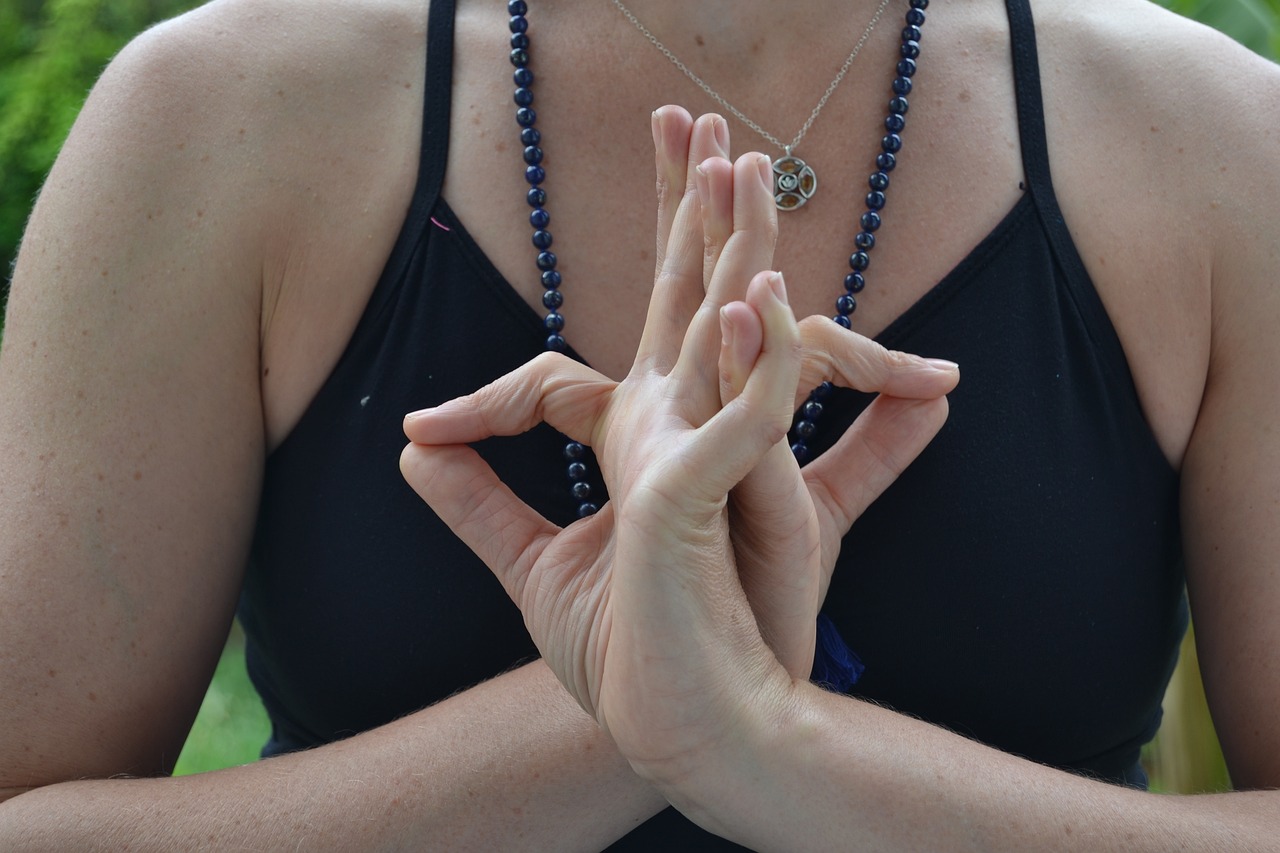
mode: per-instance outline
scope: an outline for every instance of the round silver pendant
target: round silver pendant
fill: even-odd
[[[804,161],[789,154],[774,161],[772,166],[774,178],[775,204],[779,210],[794,210],[804,205],[815,193],[817,184],[815,171]]]

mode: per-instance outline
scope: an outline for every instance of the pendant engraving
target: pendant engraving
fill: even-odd
[[[790,155],[789,150],[787,155],[774,161],[772,167],[774,176],[775,204],[779,210],[793,210],[804,205],[816,192],[816,175],[813,169],[801,159]]]

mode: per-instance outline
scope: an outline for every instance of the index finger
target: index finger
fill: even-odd
[[[571,438],[589,445],[606,403],[616,383],[588,367],[557,353],[544,353],[470,395],[451,400],[433,408],[407,414],[404,421],[404,432],[413,443],[428,445],[447,445],[466,444],[501,435],[518,435],[545,421]]]
[[[885,393],[896,397],[912,399],[931,399],[943,396],[953,390],[959,381],[959,366],[950,361],[926,358],[886,348],[874,340],[843,328],[826,317],[815,314],[799,322],[803,356],[800,382],[796,390],[796,406],[804,401],[811,390],[826,382],[870,393]]]

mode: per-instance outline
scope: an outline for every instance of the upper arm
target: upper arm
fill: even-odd
[[[18,258],[0,366],[0,792],[76,777],[166,771],[175,760],[213,669],[236,602],[253,531],[266,451],[288,434],[346,345],[394,241],[413,189],[421,114],[425,7],[419,0],[217,0],[141,36],[116,58],[90,96],[41,194]]]
[[[0,360],[0,733],[0,789],[36,786],[69,777],[160,772],[171,766],[197,707],[230,620],[253,523],[263,458],[263,433],[258,376],[262,231],[255,229],[252,159],[236,143],[237,101],[211,94],[204,62],[190,52],[189,28],[180,23],[142,37],[117,57],[92,93],[38,200],[17,261]]]
[[[1215,244],[1212,286],[1212,336],[1209,370],[1203,400],[1181,474],[1188,582],[1205,685],[1234,783],[1241,788],[1280,786],[1280,620],[1280,386],[1275,373],[1280,360],[1280,112],[1280,69],[1259,60],[1246,62],[1253,106],[1225,142],[1236,147],[1217,185],[1207,190],[1213,205],[1210,226]]]

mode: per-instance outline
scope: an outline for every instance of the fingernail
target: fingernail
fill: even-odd
[[[708,177],[707,170],[703,168],[703,164],[698,163],[694,169],[694,192],[698,193],[698,200],[705,205],[713,194],[710,190],[710,178]]]
[[[728,159],[729,156],[729,133],[727,121],[720,117],[716,117],[713,123],[713,135],[719,147],[721,155]]]
[[[420,410],[411,412],[405,415],[404,419],[406,422],[420,417],[431,412],[431,408]]]
[[[782,304],[789,305],[785,285],[781,272],[772,272],[768,279],[768,283],[774,294]]]
[[[651,115],[651,128],[654,142],[655,150],[661,150],[661,120],[659,112],[655,110]]]
[[[727,311],[727,307],[722,307],[719,312],[719,317],[722,336],[722,345],[732,350],[734,337],[734,330]]]
[[[932,358],[926,358],[921,360],[926,364],[938,370],[948,372],[953,372],[958,371],[959,365],[956,363],[948,360]]]
[[[773,190],[773,179],[772,162],[770,158],[765,155],[761,154],[758,157],[758,166],[762,182],[766,189],[772,194]]]

